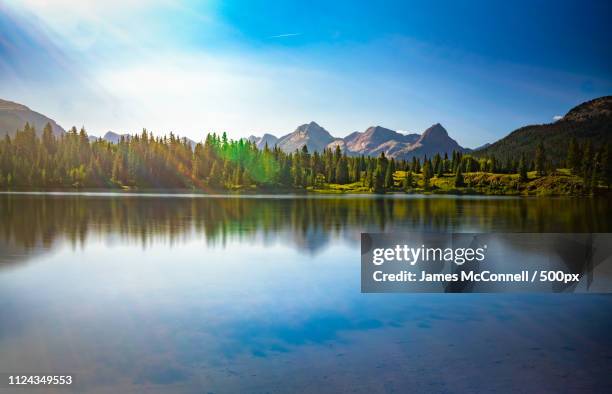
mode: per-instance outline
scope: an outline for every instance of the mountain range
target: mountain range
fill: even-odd
[[[378,156],[383,152],[386,156],[401,159],[409,159],[413,157],[433,156],[437,153],[470,152],[477,156],[486,157],[494,157],[500,160],[515,159],[519,155],[533,157],[536,147],[541,141],[553,162],[558,162],[565,157],[570,139],[575,138],[580,144],[589,140],[595,149],[605,143],[612,143],[612,96],[604,96],[581,104],[572,109],[562,118],[552,123],[521,127],[496,142],[473,149],[463,148],[452,138],[441,124],[436,123],[421,133],[404,133],[378,126],[372,126],[361,132],[356,131],[343,138],[334,137],[329,132],[314,121],[300,126],[294,131],[279,138],[272,134],[267,133],[260,137],[252,136],[248,139],[262,150],[266,145],[271,148],[275,146],[286,152],[293,152],[305,145],[310,152],[321,151],[327,148],[334,150],[338,147],[349,156],[363,155]],[[47,123],[51,124],[54,133],[59,136],[66,131],[53,120],[20,104],[0,99],[0,136],[7,135],[12,136],[28,122],[35,127],[39,136]],[[122,136],[129,136],[108,131],[101,139],[116,144]],[[197,144],[193,140],[187,139],[192,148]],[[90,140],[95,140],[99,137],[90,136]]]
[[[248,139],[253,142],[261,149],[266,145],[271,148],[275,146],[286,152],[292,152],[301,148],[305,145],[310,152],[321,151],[328,148],[334,150],[339,147],[341,151],[351,156],[364,155],[377,156],[384,152],[386,156],[395,158],[408,159],[414,157],[432,156],[437,153],[451,153],[455,151],[465,152],[470,150],[460,146],[456,141],[449,136],[445,128],[438,123],[433,125],[421,134],[405,134],[379,126],[372,126],[361,132],[354,132],[343,138],[335,138],[325,129],[315,122],[311,122],[300,126],[293,132],[278,138],[271,134],[265,134],[261,137],[252,136]]]

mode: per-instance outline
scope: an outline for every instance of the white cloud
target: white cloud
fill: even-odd
[[[557,115],[553,116],[553,121],[555,121],[555,122],[562,119],[564,117],[561,115]]]

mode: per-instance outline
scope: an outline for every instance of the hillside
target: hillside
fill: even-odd
[[[566,158],[570,139],[575,138],[580,144],[590,141],[594,149],[598,149],[603,143],[612,143],[612,96],[605,96],[581,104],[572,109],[561,119],[553,123],[538,125],[525,126],[514,131],[507,136],[485,148],[477,151],[475,155],[483,157],[494,157],[499,160],[514,159],[524,154],[528,158],[534,156],[537,145],[542,141],[548,158],[556,165],[562,164]]]
[[[38,135],[41,135],[43,129],[47,123],[51,124],[53,132],[57,136],[64,134],[65,130],[52,119],[32,110],[24,105],[9,101],[0,99],[0,137],[7,135],[14,136],[18,129],[23,129],[26,123],[34,126]]]

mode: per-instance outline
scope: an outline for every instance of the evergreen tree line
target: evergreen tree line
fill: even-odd
[[[432,178],[452,175],[456,187],[465,187],[464,172],[479,172],[518,174],[521,181],[528,181],[527,171],[535,171],[539,177],[554,171],[541,142],[533,159],[522,157],[502,163],[492,158],[477,158],[471,155],[454,152],[450,156],[437,154],[431,158],[400,160],[388,158],[383,153],[378,157],[348,156],[339,149],[311,153],[304,147],[291,153],[285,153],[276,147],[259,149],[246,139],[229,140],[226,135],[209,134],[204,142],[192,147],[188,141],[175,135],[155,137],[144,129],[140,135],[124,137],[116,144],[99,139],[92,142],[83,128],[79,131],[74,127],[60,137],[55,136],[48,123],[38,137],[34,128],[27,124],[12,137],[6,136],[0,142],[0,188],[39,187],[111,187],[232,189],[257,187],[264,188],[292,188],[323,187],[327,184],[343,184],[358,183],[374,191],[409,189],[416,187],[419,179],[422,187],[428,190]],[[609,146],[605,145],[597,151],[593,150],[588,142],[582,145],[572,140],[568,146],[567,167],[575,174],[583,177],[585,186],[591,188],[602,182],[609,186],[610,180]]]

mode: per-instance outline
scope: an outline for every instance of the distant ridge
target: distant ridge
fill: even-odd
[[[492,145],[491,143],[486,143],[482,145],[472,149],[472,151],[477,151],[485,149]]]
[[[53,120],[37,112],[33,111],[29,108],[27,106],[10,101],[0,99],[0,136],[6,136],[4,135],[14,136],[18,129],[23,129],[26,123],[28,123],[35,128],[37,135],[41,135],[44,128],[47,123],[51,125],[53,133],[57,136],[63,135],[66,131]]]
[[[506,160],[524,155],[529,159],[535,155],[536,148],[541,141],[548,156],[555,165],[566,159],[569,142],[573,137],[579,143],[590,142],[593,149],[598,149],[604,144],[612,144],[612,96],[604,96],[583,103],[573,108],[562,118],[552,123],[522,127],[512,132],[505,137],[485,148],[474,153],[479,156],[494,157],[499,160]]]
[[[126,139],[129,139],[130,135],[128,134],[118,134],[108,130],[102,138],[103,140],[116,144],[120,142],[122,136]]]
[[[306,145],[310,152],[316,151],[321,152],[326,149],[338,149],[350,156],[364,155],[369,156],[378,156],[382,153],[389,157],[400,159],[409,159],[413,157],[433,156],[437,153],[442,154],[446,153],[450,154],[454,151],[464,152],[468,150],[459,145],[456,141],[449,137],[446,129],[438,123],[425,130],[423,134],[412,133],[405,134],[379,126],[371,126],[363,132],[354,132],[343,138],[334,138],[330,133],[315,122],[311,122],[300,126],[293,132],[282,137],[275,141],[274,136],[267,134],[260,138],[253,136],[249,137],[249,141],[255,142],[258,148],[262,148],[264,139],[268,142],[269,147],[276,146],[286,152],[292,152]]]
[[[271,134],[267,133],[262,136],[262,137],[251,136],[247,139],[251,142],[255,143],[258,149],[264,149],[266,145],[270,148],[273,148],[276,144],[278,140],[278,138]]]

